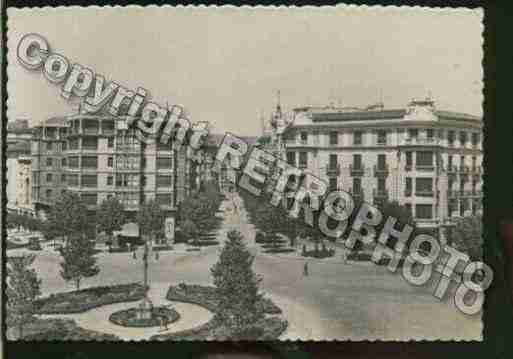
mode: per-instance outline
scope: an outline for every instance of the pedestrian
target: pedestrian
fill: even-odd
[[[133,254],[133,259],[137,259],[137,257],[136,253],[137,253],[134,249]]]
[[[168,323],[169,321],[167,316],[163,316],[164,327],[167,332],[168,329]]]
[[[347,264],[347,252],[345,250],[342,252],[342,256],[343,264]]]
[[[159,260],[159,252],[157,249],[155,252],[155,259],[158,260]]]
[[[159,325],[162,332],[164,329],[164,318],[161,316],[159,316]]]
[[[308,264],[309,263],[305,262],[303,270],[303,273],[305,277],[308,276],[309,272],[308,274]]]

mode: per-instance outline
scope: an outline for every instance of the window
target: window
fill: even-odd
[[[172,187],[172,176],[170,175],[157,175],[156,182],[157,187]]]
[[[61,165],[62,167],[66,167],[67,163],[67,159],[66,158],[62,158],[61,161]]]
[[[308,156],[307,152],[300,152],[299,155],[299,167],[302,168],[306,168],[307,166],[307,162]]]
[[[330,154],[329,157],[329,168],[332,169],[336,169],[337,167],[337,155],[335,154]]]
[[[386,155],[384,154],[378,154],[378,169],[382,170],[386,169]]]
[[[170,193],[157,193],[155,199],[156,203],[160,205],[171,205],[172,203],[172,198]]]
[[[362,145],[363,141],[363,135],[362,131],[355,131],[353,134],[353,144],[356,145]]]
[[[80,139],[77,138],[69,140],[69,146],[70,150],[78,150],[79,148],[79,140]]]
[[[97,187],[97,175],[87,174],[89,175],[82,175],[81,179],[82,181],[82,183],[81,183],[83,187]]]
[[[378,178],[378,192],[382,193],[386,191],[386,182],[385,178]]]
[[[433,152],[427,151],[418,151],[416,154],[416,163],[417,167],[433,167]]]
[[[48,173],[46,176],[46,182],[50,183],[51,181],[52,183],[53,175],[50,173]]]
[[[460,135],[460,143],[461,145],[465,145],[467,141],[467,132],[462,131],[459,135]]]
[[[291,165],[295,166],[296,164],[295,152],[287,152],[287,162],[290,166]]]
[[[472,144],[473,146],[477,146],[479,144],[480,138],[478,137],[480,137],[478,133],[472,133]]]
[[[157,157],[156,162],[157,170],[162,169],[172,169],[172,158],[170,157]]]
[[[47,189],[45,195],[46,193],[46,198],[49,199],[53,198],[52,197],[52,191],[51,189]]]
[[[411,139],[416,139],[418,136],[418,129],[408,129],[408,137]]]
[[[98,146],[98,138],[96,137],[84,137],[82,140],[82,145],[83,149],[90,150],[96,150]]]
[[[362,167],[362,158],[361,154],[354,154],[353,157],[353,168],[356,169],[361,169]]]
[[[98,160],[97,156],[83,156],[82,159],[82,168],[89,168],[96,169],[98,164]]]
[[[386,145],[387,141],[387,132],[384,130],[379,130],[378,133],[377,141],[378,145]]]
[[[112,168],[113,166],[113,157],[108,157],[107,162],[107,167]]]
[[[114,137],[109,137],[108,140],[107,144],[108,148],[113,148],[114,146]]]
[[[407,203],[406,202],[405,207],[409,213],[410,215],[411,216],[413,217],[412,208],[412,207],[411,203]]]
[[[465,157],[466,156],[462,155],[460,157],[460,165],[462,169],[465,167]]]
[[[433,196],[433,179],[431,178],[416,178],[416,195],[419,196]]]
[[[329,190],[332,191],[336,191],[338,186],[337,183],[337,178],[335,177],[330,177],[329,180]]]
[[[47,151],[52,151],[53,149],[53,143],[51,142],[47,142],[46,147]]]
[[[307,143],[308,139],[308,133],[306,132],[301,132],[300,135],[300,141],[303,143]]]
[[[432,219],[432,205],[430,204],[417,204],[415,208],[416,216],[416,218],[421,219]]]
[[[472,159],[472,167],[475,171],[476,167],[477,160],[476,156],[473,156]]]
[[[66,151],[67,149],[67,143],[68,142],[64,141],[61,143],[62,151]]]
[[[329,134],[329,141],[330,145],[337,145],[338,143],[338,132],[334,131],[331,131]]]
[[[353,178],[353,194],[360,194],[362,191],[361,182],[361,178],[360,178],[356,177],[358,178]]]
[[[434,135],[434,130],[432,129],[427,129],[426,133],[427,139],[431,141],[432,139],[433,141]]]
[[[70,186],[79,186],[79,179],[78,174],[68,174],[67,179],[67,184]]]
[[[451,170],[453,166],[453,157],[452,155],[448,155],[448,169]]]
[[[81,196],[82,201],[87,205],[96,205],[97,203],[97,197],[98,199],[97,193],[82,193]]]
[[[112,184],[113,186],[113,177],[112,175],[108,175],[107,178],[107,185],[111,186]]]
[[[68,164],[70,168],[78,168],[79,166],[79,157],[77,156],[72,156],[68,158]]]
[[[407,197],[411,196],[412,192],[412,179],[411,177],[407,177],[405,187],[406,185],[405,192],[405,196]]]
[[[64,183],[66,182],[66,174],[61,174],[61,182]]]
[[[52,167],[53,163],[52,158],[47,158],[46,161],[46,167]]]
[[[169,141],[166,143],[161,143],[159,140],[157,143],[157,150],[160,151],[171,151],[172,143],[173,142]]]
[[[455,138],[455,131],[451,130],[452,131],[448,131],[448,141],[449,145],[453,145]]]

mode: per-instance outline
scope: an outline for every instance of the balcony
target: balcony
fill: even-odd
[[[434,197],[434,191],[431,189],[416,189],[415,194],[418,197]]]
[[[364,175],[365,170],[365,166],[361,165],[355,166],[351,164],[350,167],[350,175],[353,177],[360,177]]]
[[[435,166],[431,164],[432,165],[424,165],[418,164],[417,163],[416,168],[417,171],[430,172],[434,171],[435,167]]]
[[[447,197],[450,199],[456,199],[460,197],[460,191],[449,190],[448,192],[447,190]]]
[[[388,165],[386,164],[382,165],[380,165],[374,166],[374,176],[377,177],[384,177],[388,176],[389,172]]]
[[[307,163],[303,162],[299,162],[298,167],[300,169],[306,169],[307,167]]]
[[[455,174],[459,171],[458,170],[457,166],[451,164],[447,166],[447,173],[451,175],[457,175]]]
[[[355,199],[353,200],[359,200],[363,201],[364,200],[364,196],[363,189],[359,188],[361,189],[350,189],[349,191],[350,195]]]
[[[389,195],[388,190],[384,189],[374,189],[373,192],[373,196],[375,199],[384,200],[388,199]]]
[[[339,176],[340,174],[340,167],[337,163],[337,165],[330,165],[326,167],[326,174],[331,177],[335,176]]]

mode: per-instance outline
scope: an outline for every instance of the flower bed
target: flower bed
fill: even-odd
[[[123,302],[127,302],[141,300],[144,296],[147,290],[144,286],[138,283],[98,287],[94,287],[76,291],[54,294],[40,299],[35,302],[36,310],[36,314],[64,314],[81,313],[94,308],[105,305]]]
[[[257,340],[276,340],[286,329],[288,324],[286,320],[276,317],[263,318],[255,323],[243,333],[235,333],[229,328],[223,325],[215,315],[212,320],[198,327],[183,331],[170,334],[161,334],[150,337],[150,340],[223,340],[231,339],[240,340],[248,339]],[[200,305],[216,314],[219,310],[219,299],[215,287],[196,285],[189,285],[182,283],[179,285],[170,287],[165,299]],[[281,309],[274,304],[269,298],[262,298],[259,303],[264,314],[274,315],[282,313]]]
[[[217,312],[220,299],[219,298],[215,287],[209,286],[193,285],[189,285],[182,283],[179,285],[170,287],[165,298],[171,301],[177,301],[200,305],[215,313]],[[281,314],[281,309],[277,306],[268,298],[262,298],[258,304],[262,307],[262,311],[266,314]]]
[[[268,254],[279,253],[288,253],[295,252],[295,249],[291,248],[278,247],[276,248],[272,247],[264,251],[264,253],[270,253]]]
[[[189,241],[188,243],[189,245],[201,247],[206,246],[218,245],[219,243],[218,241],[214,240],[204,239],[202,239],[200,240]]]
[[[72,320],[68,319],[40,319],[38,318],[28,324],[24,328],[24,337],[17,340],[28,341],[118,341],[121,339],[114,335],[102,333],[81,328]]]
[[[170,324],[177,321],[180,317],[179,313],[175,310],[171,308],[167,307],[154,307],[152,311],[152,316],[148,319],[139,319],[136,317],[137,315],[138,308],[132,308],[115,312],[109,316],[109,321],[117,325],[128,327],[155,327],[161,325],[161,319],[166,318],[168,324]]]

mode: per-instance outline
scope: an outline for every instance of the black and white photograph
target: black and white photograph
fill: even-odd
[[[360,341],[482,341],[484,292],[494,280],[494,272],[483,260],[483,9],[340,5],[327,7],[165,6],[7,8],[7,79],[5,205],[5,335],[8,341],[235,341],[239,340]]]

